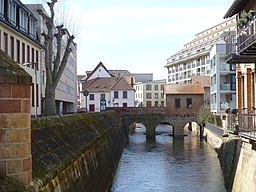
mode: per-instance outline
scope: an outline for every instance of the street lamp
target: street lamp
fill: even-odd
[[[37,92],[37,77],[36,66],[34,67],[35,75],[35,86],[34,90],[35,96],[35,118],[37,118],[37,95],[38,97]],[[21,64],[24,66],[31,66],[31,67],[37,63],[29,62],[28,62],[26,63]]]

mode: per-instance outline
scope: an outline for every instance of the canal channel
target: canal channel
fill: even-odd
[[[184,139],[173,139],[168,132],[171,128],[166,125],[158,125],[157,130],[163,133],[157,135],[155,141],[150,141],[146,140],[145,131],[145,127],[141,125],[136,128],[135,133],[129,136],[129,140],[125,147],[112,185],[111,192],[193,192],[225,192],[224,180],[217,154],[213,148],[206,142],[199,139],[198,136],[188,131],[187,135]]]

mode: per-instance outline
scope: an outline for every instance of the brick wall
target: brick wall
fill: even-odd
[[[31,125],[30,102],[30,90],[31,78],[19,65],[15,63],[0,50],[0,172],[2,176],[7,176],[13,179],[17,182],[23,185],[28,185],[32,179],[32,168],[31,145]]]
[[[166,113],[172,115],[177,115],[175,114],[184,115],[191,115],[197,113],[199,109],[203,104],[204,106],[204,95],[202,94],[193,94],[183,95],[176,94],[170,95],[170,94],[166,96]],[[180,108],[175,108],[175,99],[178,98],[180,99]],[[187,107],[187,98],[191,98],[192,100],[192,107],[190,108]]]

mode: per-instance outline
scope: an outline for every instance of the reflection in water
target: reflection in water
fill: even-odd
[[[144,127],[135,129],[137,132],[130,136],[127,144],[123,152],[113,183],[111,191],[114,192],[164,192],[168,192],[172,191],[177,192],[221,192],[225,191],[224,182],[217,154],[211,146],[205,142],[200,142],[196,135],[189,135],[183,139],[185,140],[179,139],[175,140],[166,133],[156,136],[156,141],[147,141],[144,133]]]

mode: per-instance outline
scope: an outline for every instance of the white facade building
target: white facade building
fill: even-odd
[[[164,86],[166,82],[166,80],[153,80],[155,81],[139,82],[136,83],[135,82],[134,87],[136,91],[135,96],[135,102],[137,107],[165,107],[166,105],[166,101],[164,91]]]
[[[225,110],[229,108],[231,109],[235,109],[236,107],[236,80],[235,76],[236,76],[235,70],[236,68],[236,64],[229,64],[225,62],[226,50],[226,44],[224,43],[216,43],[211,50],[210,54],[211,68],[211,76],[210,74],[211,79],[210,94],[211,108],[211,112],[212,112],[217,115],[225,115]]]
[[[167,64],[164,66],[168,69],[167,79],[167,83],[178,84],[191,83],[191,77],[197,75],[210,75],[210,51],[212,46],[218,42],[223,41],[221,34],[225,31],[231,31],[235,29],[235,18],[230,18],[216,25],[197,34],[195,39],[184,45],[184,48],[177,53],[173,55],[167,59]]]
[[[31,112],[32,116],[41,116],[41,90],[40,86],[42,83],[41,78],[41,64],[40,55],[42,48],[43,48],[38,39],[36,33],[36,25],[37,19],[30,10],[18,0],[8,1],[0,0],[1,4],[0,5],[0,49],[9,55],[12,59],[18,63],[32,76],[31,95]]]
[[[85,78],[80,81],[82,85],[82,89],[80,93],[81,108],[86,108],[89,112],[94,112],[104,111],[108,107],[134,107],[135,99],[135,91],[133,87],[129,83],[125,77],[113,77],[108,71],[104,65],[100,62],[92,72]],[[83,95],[84,91],[88,92],[88,96]]]

